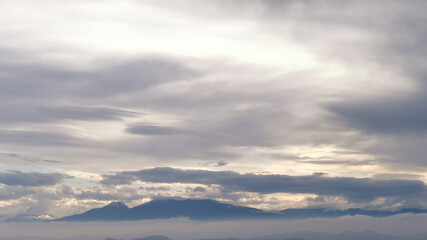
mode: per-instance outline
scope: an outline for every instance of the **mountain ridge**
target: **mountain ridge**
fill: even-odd
[[[386,217],[405,213],[416,214],[427,213],[427,209],[410,208],[406,208],[394,211],[370,210],[366,210],[358,208],[352,208],[344,210],[334,210],[322,208],[312,208],[290,209],[279,211],[266,211],[259,209],[223,203],[209,199],[158,199],[130,208],[122,202],[113,202],[101,208],[95,208],[79,214],[62,217],[52,221],[129,221],[155,219],[166,219],[183,217],[195,220],[221,220],[244,219],[281,219],[286,220],[323,217],[326,218],[361,215],[373,217]]]

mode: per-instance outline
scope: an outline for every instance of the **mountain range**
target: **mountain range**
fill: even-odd
[[[56,221],[124,221],[154,219],[165,219],[183,217],[195,220],[221,220],[244,219],[282,219],[286,220],[323,217],[328,218],[347,216],[363,215],[373,217],[385,217],[405,213],[418,214],[427,213],[427,209],[407,208],[394,211],[366,210],[355,208],[344,210],[333,210],[321,208],[307,209],[288,209],[280,211],[266,211],[254,208],[238,206],[207,199],[162,199],[151,201],[135,207],[131,208],[120,202],[113,202],[101,208],[95,208],[80,214],[68,216],[53,220]]]

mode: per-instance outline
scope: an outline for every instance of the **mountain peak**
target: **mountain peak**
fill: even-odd
[[[123,208],[128,209],[129,207],[125,204],[121,202],[117,201],[113,202],[112,202],[104,207],[105,208]]]

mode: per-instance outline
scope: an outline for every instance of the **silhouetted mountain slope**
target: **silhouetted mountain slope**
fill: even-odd
[[[376,217],[385,217],[398,214],[407,213],[419,214],[420,213],[427,213],[427,210],[421,209],[403,209],[396,211],[385,211],[354,209],[340,210],[316,209],[289,209],[277,212],[269,212],[253,208],[232,205],[218,202],[213,200],[199,199],[186,199],[182,200],[172,199],[164,199],[160,200],[154,200],[144,204],[129,209],[125,204],[118,202],[114,202],[104,207],[90,210],[81,214],[65,217],[56,220],[61,221],[110,221],[133,220],[156,219],[162,219],[182,217],[186,217],[197,220],[245,219],[296,219],[322,217],[330,218],[333,217],[361,215]]]
[[[102,208],[93,209],[81,214],[66,217],[58,219],[60,221],[107,221],[128,220],[161,219],[181,217],[187,217],[191,219],[203,220],[208,219],[232,219],[255,218],[271,218],[280,216],[280,213],[273,213],[267,212],[257,209],[226,204],[211,200],[187,199],[183,200],[169,199],[164,199],[160,200],[154,200],[130,209],[122,203],[112,203]]]
[[[270,213],[254,208],[244,207],[221,203],[213,200],[201,200],[189,199],[183,200],[166,199],[160,200],[152,201],[142,205],[132,208],[132,219],[141,219],[142,216],[144,219],[163,218],[184,217],[188,217],[192,219],[225,219],[242,218],[265,217],[273,217],[277,215],[276,213]]]
[[[68,216],[58,220],[65,221],[110,221],[125,220],[129,219],[130,213],[130,209],[124,204],[120,202],[113,202],[101,208],[95,208],[81,214]]]

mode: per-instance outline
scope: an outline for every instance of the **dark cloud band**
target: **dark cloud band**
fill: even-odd
[[[223,187],[225,191],[242,191],[259,193],[263,194],[276,193],[308,193],[320,195],[324,195],[341,196],[356,201],[370,201],[379,197],[391,197],[404,195],[408,196],[413,195],[422,194],[426,192],[426,187],[424,183],[420,181],[406,180],[376,180],[368,178],[332,177],[327,177],[318,175],[302,176],[242,174],[230,171],[183,170],[172,168],[153,168],[136,171],[129,171],[119,172],[113,175],[104,175],[102,182],[104,184],[129,184],[138,180],[146,182],[163,183],[193,183],[209,185],[219,185]]]
[[[27,173],[19,171],[15,171],[0,172],[0,183],[11,186],[49,186],[57,184],[61,182],[67,176],[60,173],[47,173],[29,172]]]

